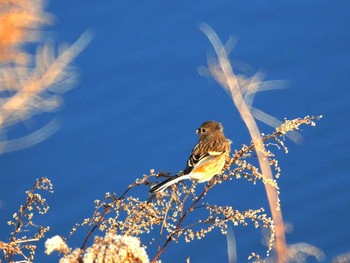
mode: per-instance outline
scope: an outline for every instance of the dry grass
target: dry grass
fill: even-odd
[[[256,158],[256,146],[253,142],[249,145],[243,145],[241,149],[237,149],[228,161],[222,174],[213,178],[201,192],[197,193],[197,184],[188,185],[183,182],[177,184],[162,192],[152,196],[147,200],[142,200],[129,194],[138,187],[142,187],[146,191],[161,178],[169,178],[169,173],[157,173],[153,171],[129,186],[121,196],[114,194],[107,193],[104,199],[95,201],[95,209],[91,217],[76,225],[71,232],[71,236],[79,229],[87,226],[87,234],[79,249],[70,249],[63,252],[64,258],[72,256],[72,251],[76,260],[84,258],[88,252],[95,251],[87,247],[91,240],[98,232],[111,233],[126,237],[135,237],[140,239],[146,239],[150,236],[154,238],[149,242],[142,243],[148,246],[156,246],[157,252],[151,261],[156,263],[171,243],[176,242],[180,239],[190,242],[196,239],[206,238],[207,234],[218,228],[222,234],[226,234],[229,225],[239,225],[246,226],[251,223],[257,228],[261,227],[269,230],[267,251],[265,256],[269,256],[270,252],[275,246],[275,223],[267,214],[264,208],[240,211],[231,206],[221,206],[205,202],[204,198],[217,183],[226,183],[234,179],[244,178],[254,184],[259,181],[271,187],[277,191],[278,187],[276,180],[268,180],[263,176],[258,168],[252,164]],[[301,125],[315,125],[315,121],[320,117],[308,117],[291,120],[287,120],[271,134],[262,136],[262,142],[267,148],[265,157],[273,168],[275,175],[279,175],[280,170],[271,150],[272,146],[267,146],[272,141],[280,145],[283,150],[288,151],[283,141],[285,134],[290,131],[297,131]],[[253,251],[249,258],[253,260],[260,260],[264,258]]]
[[[53,193],[52,185],[49,179],[45,178],[38,179],[30,190],[26,192],[27,197],[24,205],[21,205],[18,212],[14,213],[12,220],[8,221],[8,225],[12,226],[13,230],[10,235],[7,242],[0,242],[0,249],[3,253],[3,262],[33,262],[37,246],[36,244],[40,239],[44,238],[46,232],[49,231],[49,226],[39,226],[34,223],[33,219],[35,212],[39,214],[45,214],[48,210],[49,207],[42,195],[38,193],[38,190],[42,190]]]

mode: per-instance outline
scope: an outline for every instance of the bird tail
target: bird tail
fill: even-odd
[[[186,174],[180,173],[156,185],[150,189],[150,192],[153,193],[161,192],[172,185],[178,182],[186,179],[190,179],[189,174]]]

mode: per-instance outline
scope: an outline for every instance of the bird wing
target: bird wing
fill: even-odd
[[[195,145],[189,158],[188,157],[187,165],[184,171],[184,175],[190,173],[193,169],[195,167],[202,164],[202,163],[206,162],[216,156],[218,156],[226,152],[227,150],[227,142],[222,140],[212,140],[208,141],[201,141],[197,144]]]

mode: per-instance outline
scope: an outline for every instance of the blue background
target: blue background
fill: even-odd
[[[212,119],[222,122],[227,136],[234,142],[233,149],[239,149],[241,144],[250,142],[247,130],[228,96],[213,80],[200,76],[197,70],[199,66],[206,65],[207,54],[212,52],[211,45],[197,27],[202,21],[211,25],[225,42],[231,34],[239,40],[231,56],[232,60],[241,60],[258,70],[266,71],[266,80],[287,80],[287,89],[258,93],[254,106],[280,119],[323,114],[323,118],[315,128],[304,127],[302,133],[304,141],[300,146],[288,140],[289,154],[278,153],[282,172],[280,183],[284,220],[293,225],[293,231],[287,235],[288,243],[306,242],[323,249],[328,263],[336,255],[350,251],[350,195],[349,162],[350,64],[350,1],[344,1],[158,1],[63,1],[50,1],[46,9],[57,17],[57,23],[46,34],[52,34],[58,42],[66,41],[73,43],[85,29],[94,29],[95,39],[75,62],[80,72],[79,86],[64,95],[65,105],[56,115],[64,124],[56,134],[42,143],[24,150],[3,154],[0,159],[2,174],[0,181],[0,199],[2,203],[0,216],[2,241],[9,232],[5,223],[23,202],[25,192],[38,177],[47,176],[53,181],[55,193],[47,197],[51,208],[47,215],[35,217],[38,223],[51,226],[50,236],[57,234],[66,236],[74,224],[91,215],[94,199],[102,199],[105,192],[122,193],[128,185],[151,169],[176,172],[183,169],[190,151],[197,139],[195,130],[204,121]],[[227,240],[218,230],[210,233],[206,239],[188,243],[171,244],[162,257],[164,262],[184,262],[189,255],[192,262],[227,262]],[[256,187],[244,180],[233,180],[214,189],[208,199],[219,204],[231,205],[240,210],[267,207],[264,186],[259,182]],[[265,248],[261,245],[261,232],[251,227],[234,227],[239,262],[246,262],[250,252],[255,251],[264,255]],[[44,245],[40,242],[37,262],[57,262],[57,256],[43,256]],[[33,120],[30,129],[35,129],[49,114]],[[81,235],[71,241],[73,247],[81,245]],[[273,129],[261,123],[261,132],[270,133]],[[150,248],[148,252],[153,259],[154,251]]]

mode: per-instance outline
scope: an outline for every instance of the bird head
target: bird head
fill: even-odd
[[[204,139],[212,136],[218,133],[223,133],[223,128],[221,124],[221,123],[214,121],[205,121],[196,131],[196,133],[199,134],[199,138],[202,139]]]

